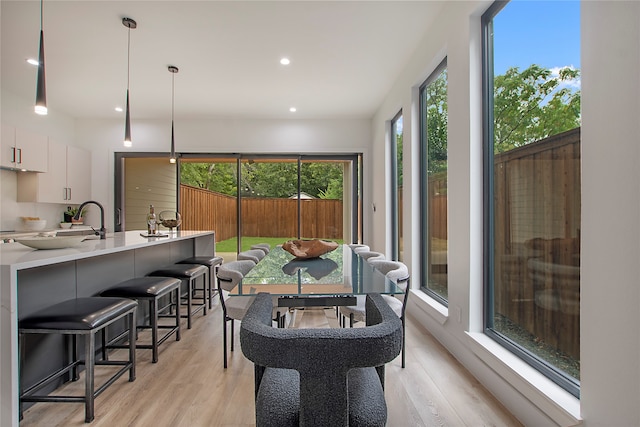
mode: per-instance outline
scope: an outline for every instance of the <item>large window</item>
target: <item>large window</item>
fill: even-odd
[[[420,88],[420,109],[422,176],[422,191],[421,200],[422,204],[421,227],[424,238],[421,239],[421,249],[422,265],[427,267],[422,269],[422,288],[430,295],[446,305],[448,298],[448,269],[447,188],[447,141],[448,121],[447,98],[447,67],[445,59]]]
[[[394,118],[391,123],[391,145],[390,149],[391,155],[391,172],[393,196],[391,218],[393,234],[392,239],[392,259],[402,261],[403,245],[402,201],[403,199],[403,121],[402,110]]]
[[[485,249],[486,333],[511,350],[573,394],[579,397],[580,359],[580,141],[579,2],[537,2],[513,1],[496,3],[483,16],[484,55],[485,191]]]

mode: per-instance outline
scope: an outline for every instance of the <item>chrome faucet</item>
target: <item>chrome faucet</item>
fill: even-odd
[[[82,211],[83,207],[84,207],[88,204],[94,204],[98,206],[100,210],[101,214],[100,219],[101,226],[99,231],[93,230],[97,233],[95,234],[100,236],[100,239],[106,239],[106,229],[104,225],[104,209],[102,205],[98,202],[90,200],[82,203],[79,207],[74,219],[78,220]]]

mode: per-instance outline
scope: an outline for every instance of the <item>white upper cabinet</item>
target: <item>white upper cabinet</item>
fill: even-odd
[[[4,124],[1,125],[0,156],[0,166],[8,168],[37,172],[47,172],[47,137],[34,132]]]
[[[18,202],[37,202],[78,204],[91,199],[91,152],[79,148],[62,144],[49,139],[48,148],[48,172],[43,174],[36,174],[30,173],[18,174]]]

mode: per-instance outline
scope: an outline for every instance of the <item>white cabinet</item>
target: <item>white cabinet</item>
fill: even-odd
[[[78,204],[91,199],[91,152],[72,146],[66,146],[49,139],[48,148],[48,157],[49,169],[47,173],[39,174],[27,173],[18,175],[18,202],[41,202]]]
[[[8,168],[38,172],[46,172],[48,163],[47,158],[47,137],[24,129],[14,127],[6,124],[1,124],[0,157],[0,166]]]

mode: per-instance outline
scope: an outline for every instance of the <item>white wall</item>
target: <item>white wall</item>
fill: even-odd
[[[582,386],[582,413],[588,426],[640,426],[640,265],[640,6],[640,2],[627,2],[587,2],[583,4],[582,24],[584,28],[582,57],[583,67],[582,187],[581,356]]]
[[[434,24],[377,112],[372,123],[374,168],[389,169],[385,159],[385,124],[402,108],[404,112],[405,192],[413,197],[405,199],[405,255],[415,277],[419,277],[417,243],[419,214],[417,200],[419,139],[418,128],[417,89],[444,57],[448,56],[449,152],[448,196],[449,204],[449,309],[441,306],[416,289],[410,299],[409,313],[428,328],[508,409],[527,425],[572,425],[582,421],[585,426],[640,426],[640,309],[639,279],[640,275],[640,123],[640,2],[588,1],[582,3],[582,162],[581,383],[581,400],[575,399],[482,334],[482,157],[480,16],[491,2],[449,2],[447,8]],[[382,193],[372,196],[379,208],[373,218],[375,230],[384,230],[389,221]],[[386,233],[375,233],[371,243],[378,251],[389,247]],[[384,188],[387,172],[373,175],[373,188]]]
[[[369,119],[317,120],[267,120],[214,118],[198,120],[181,120],[177,118],[175,122],[176,151],[184,153],[352,153],[363,153],[364,161],[365,182],[371,182],[371,169],[369,165],[371,132]],[[124,133],[124,122],[119,120],[78,120],[76,126],[76,140],[78,144],[92,150],[92,197],[105,206],[107,228],[113,230],[114,176],[114,152],[168,152],[170,148],[170,122],[157,120],[136,120],[132,117],[132,137],[133,147],[125,149],[122,144]],[[364,197],[366,206],[370,198],[371,186],[366,187]],[[365,230],[365,235],[371,235],[371,226]],[[370,223],[365,214],[365,226]]]

